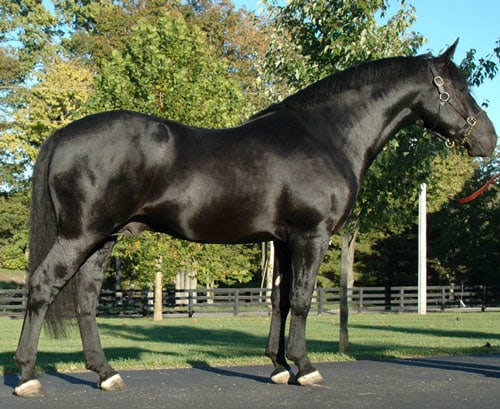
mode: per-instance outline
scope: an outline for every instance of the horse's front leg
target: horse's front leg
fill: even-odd
[[[271,298],[272,302],[272,312],[270,329],[268,341],[266,349],[266,355],[271,358],[274,365],[274,370],[271,375],[271,382],[278,384],[287,384],[292,376],[291,367],[286,361],[285,352],[285,331],[286,321],[290,308],[291,263],[290,257],[290,253],[286,244],[279,242],[275,242],[275,257],[272,292]]]
[[[306,341],[306,321],[310,308],[312,295],[315,285],[317,274],[321,263],[328,247],[329,238],[324,235],[317,235],[310,237],[295,237],[290,243],[292,258],[293,282],[292,286],[290,331],[289,336],[287,352],[287,357],[293,361],[298,367],[298,371],[296,379],[299,384],[305,386],[319,385],[323,383],[323,378],[319,372],[314,367],[307,356]]]
[[[102,348],[98,331],[96,319],[96,314],[98,303],[98,299],[109,257],[116,241],[112,240],[105,243],[103,247],[95,252],[81,267],[77,277],[78,281],[78,299],[77,318],[84,351],[86,368],[95,372],[99,375],[99,380],[98,385],[102,390],[109,391],[120,391],[126,389],[125,384],[120,376],[109,364]]]

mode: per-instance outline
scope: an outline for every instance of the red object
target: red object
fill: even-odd
[[[499,173],[494,176],[483,186],[475,192],[468,196],[460,199],[455,199],[451,198],[449,199],[459,204],[464,204],[469,202],[475,199],[483,193],[489,186],[491,184],[499,177],[500,177],[500,173]]]

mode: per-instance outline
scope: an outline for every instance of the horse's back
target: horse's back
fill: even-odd
[[[53,190],[52,195],[63,235],[77,235],[89,230],[104,235],[115,233],[137,220],[153,229],[191,240],[209,242],[241,242],[265,240],[276,238],[285,240],[293,229],[310,229],[329,218],[330,225],[335,225],[332,215],[332,181],[328,176],[335,172],[335,162],[307,130],[307,126],[282,113],[258,118],[237,128],[214,130],[189,127],[178,123],[127,111],[116,111],[90,116],[69,125],[60,131],[59,140],[54,151],[49,180]]]

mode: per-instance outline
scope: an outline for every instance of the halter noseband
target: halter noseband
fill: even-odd
[[[454,147],[456,142],[462,145],[464,145],[471,134],[478,121],[477,117],[483,113],[484,111],[480,109],[475,116],[469,116],[467,115],[450,101],[450,94],[444,90],[444,79],[439,75],[433,62],[429,60],[429,65],[433,78],[433,84],[437,87],[439,94],[439,106],[433,127],[430,129],[445,141],[447,147],[451,148]],[[453,138],[444,136],[434,130],[440,117],[442,107],[447,103],[448,103],[458,115],[464,119],[466,123],[457,133],[453,135]]]

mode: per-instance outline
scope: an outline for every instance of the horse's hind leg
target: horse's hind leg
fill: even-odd
[[[84,241],[62,239],[58,237],[48,254],[31,276],[29,281],[28,298],[24,321],[18,346],[14,358],[20,369],[21,373],[20,381],[14,391],[18,396],[33,397],[44,396],[44,391],[36,377],[35,365],[39,339],[44,318],[49,305],[53,302],[55,297],[76,272],[89,250]]]
[[[271,375],[271,382],[278,384],[284,384],[288,383],[291,377],[291,368],[288,364],[285,357],[285,329],[286,321],[290,308],[290,300],[289,300],[291,280],[291,262],[290,253],[287,246],[283,243],[279,242],[275,242],[275,251],[276,257],[274,271],[272,293],[272,315],[268,343],[266,349],[266,354],[273,362],[274,366],[274,370]]]
[[[125,385],[122,379],[112,367],[108,363],[101,345],[96,320],[96,312],[98,304],[98,299],[110,255],[115,243],[115,239],[106,242],[103,246],[92,254],[81,267],[77,276],[78,284],[77,318],[84,351],[86,368],[95,372],[99,375],[99,379],[98,386],[102,389],[107,391],[112,390],[116,391],[125,389]]]

